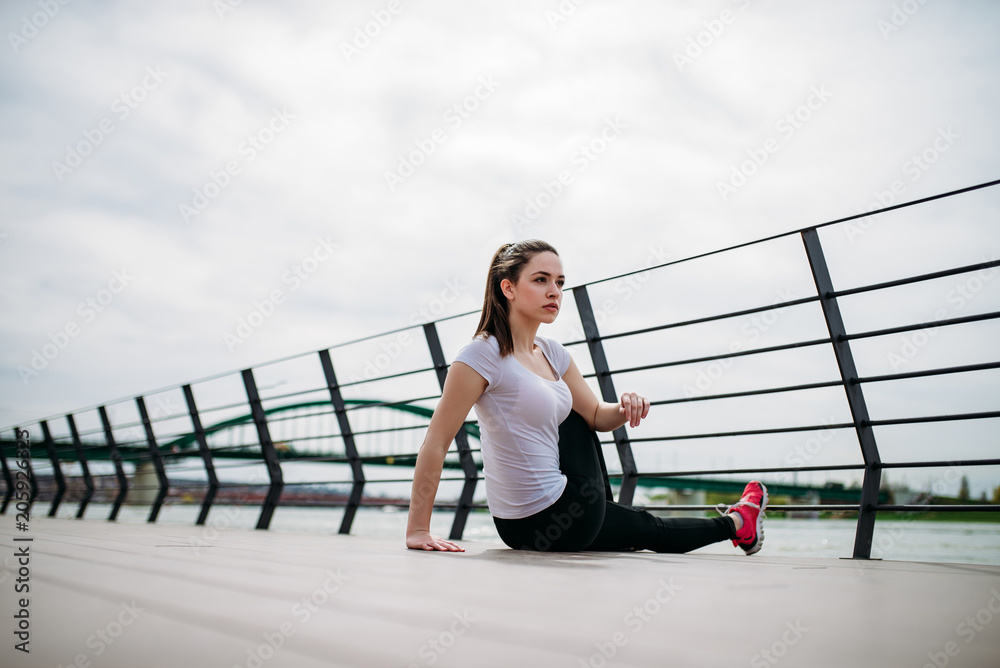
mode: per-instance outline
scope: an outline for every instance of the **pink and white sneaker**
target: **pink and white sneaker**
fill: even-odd
[[[760,481],[751,481],[746,486],[740,500],[736,503],[727,507],[720,503],[716,510],[724,515],[735,512],[740,514],[743,520],[743,525],[737,533],[737,538],[732,541],[734,545],[742,548],[748,556],[756,553],[761,549],[764,538],[763,521],[768,500],[767,488]]]

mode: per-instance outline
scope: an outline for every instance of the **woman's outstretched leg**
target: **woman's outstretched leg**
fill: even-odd
[[[682,553],[728,539],[750,556],[760,550],[764,535],[762,522],[767,502],[767,489],[757,481],[751,481],[745,488],[742,498],[727,510],[724,516],[712,518],[663,518],[622,504],[608,502],[600,532],[587,549],[598,551],[617,551],[625,549],[648,549],[658,552]]]
[[[664,518],[655,516],[648,512],[614,502],[607,502],[604,522],[598,535],[587,549],[598,551],[616,551],[646,549],[658,552],[679,553],[688,552],[707,545],[736,538],[735,522],[728,515],[712,518]]]

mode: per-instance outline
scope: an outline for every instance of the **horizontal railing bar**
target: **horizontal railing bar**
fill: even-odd
[[[249,410],[249,406],[245,400],[240,402],[211,407],[201,407],[199,404],[198,410],[199,414],[203,415],[208,413],[217,412],[223,410],[229,410],[239,408],[244,408]],[[192,391],[195,389],[192,385]]]
[[[338,433],[323,433],[325,434],[320,434],[304,436],[295,436],[285,439],[276,439],[279,441],[293,444],[297,444],[303,442],[322,440],[328,439],[333,440],[342,440],[342,434]]]
[[[213,469],[217,471],[224,470],[230,470],[242,468],[257,467],[266,467],[266,462],[261,459],[249,459],[248,461],[240,462],[235,462],[229,459],[223,463],[214,463]],[[181,470],[195,470],[204,471],[204,466],[190,468],[186,467],[180,468],[171,468],[170,470],[175,472]],[[198,456],[197,451],[194,456]]]
[[[353,482],[349,480],[342,481],[338,480],[331,480],[329,481],[308,481],[284,482],[284,487],[316,485],[341,485],[350,486]],[[366,479],[364,484],[375,483],[390,483],[413,482],[410,477],[405,479]],[[441,478],[441,482],[460,481],[464,481],[466,477],[457,477],[453,478]],[[267,488],[267,483],[259,485],[263,489]]]
[[[1000,459],[982,459],[978,460],[960,460],[938,461],[898,462],[889,463],[882,462],[876,466],[884,469],[899,468],[932,468],[962,466],[973,466],[1000,465]]]
[[[383,460],[390,457],[403,459],[416,457],[413,455],[408,454],[398,455],[393,454],[383,455],[369,455],[352,458],[345,454],[339,455],[317,455],[314,457],[309,457],[295,458],[294,460],[286,459],[282,459],[283,462],[306,463],[346,463],[356,460],[363,462]]]
[[[294,459],[285,458],[281,458],[281,462],[308,463],[344,463],[352,461],[351,457],[345,454],[327,455],[318,454],[313,457],[298,457]],[[359,456],[354,459],[364,462],[377,462],[388,458],[401,459],[415,459],[419,453],[385,453],[383,454],[376,454]],[[446,454],[446,458],[453,459],[459,455],[453,451]],[[473,453],[482,452],[479,448],[469,450]]]
[[[873,426],[882,426],[906,424],[912,424],[966,420],[981,419],[990,419],[1000,417],[1000,411],[987,411],[974,413],[945,415],[939,416],[928,416],[907,418],[874,420],[866,422]]]
[[[164,470],[167,473],[168,479],[173,479],[173,476],[191,471],[196,471],[200,473],[204,473],[204,467],[200,466],[196,467],[192,466],[170,466]],[[186,478],[178,478],[182,480]]]
[[[292,458],[282,457],[279,451],[279,459],[283,462],[321,462],[338,463],[349,462],[350,458],[345,455],[336,454],[326,455],[318,454],[312,457],[302,457]],[[239,468],[264,465],[266,463],[253,456],[260,453],[248,452],[247,461],[241,462],[226,461],[214,464],[216,469]],[[359,458],[363,461],[377,461],[391,457],[400,459],[417,457],[417,453],[384,453],[379,454],[366,455]],[[172,452],[164,451],[159,454],[165,458],[181,459],[196,458],[200,455],[197,451]],[[168,464],[168,471],[174,474],[185,471],[204,471],[203,465],[180,466]],[[147,453],[136,453],[132,456],[128,457],[123,456],[123,461],[134,461],[141,462],[151,460],[151,456]],[[71,465],[78,463],[73,460],[61,460],[63,465]],[[233,447],[212,449],[213,453],[233,449]],[[481,448],[474,448],[469,451],[473,453],[481,452]],[[94,460],[89,460],[90,465],[94,465]],[[449,457],[456,453],[447,453]],[[51,469],[51,463],[47,467]]]
[[[313,457],[297,457],[293,459],[284,458],[279,456],[279,460],[282,462],[305,463],[346,463],[352,461],[352,459],[346,455],[317,455]]]
[[[52,442],[55,447],[74,448],[75,445],[70,435],[52,435]],[[158,441],[167,441],[182,436],[189,435],[189,431],[177,432],[169,434],[157,434]],[[32,437],[32,441],[42,440],[39,438]],[[85,448],[88,444],[84,442],[82,444]],[[96,445],[103,447],[103,442]],[[104,434],[103,429],[99,433]],[[145,439],[140,442],[145,443]],[[119,429],[116,425],[115,430]]]
[[[835,423],[837,424],[815,425],[794,427],[772,428],[726,432],[692,434],[656,437],[630,437],[630,442],[652,442],[686,440],[740,436],[760,435],[833,429],[854,428],[854,423]],[[601,440],[601,444],[610,444],[614,441]]]
[[[455,502],[435,502],[433,506],[434,510],[456,510],[459,505]],[[374,505],[391,506],[401,508],[407,508],[411,505],[409,501],[393,501],[391,502],[363,504],[361,505]],[[477,510],[488,510],[488,505],[484,504],[470,504],[466,507]],[[339,503],[336,505],[346,505],[346,503]]]
[[[271,424],[290,421],[301,420],[329,415],[335,415],[335,411],[331,407],[327,408],[318,406],[309,407],[311,412],[299,413],[298,410],[307,410],[303,408],[297,409],[295,413],[289,411],[285,411],[280,414],[268,414],[268,423]]]
[[[181,420],[186,422],[190,421],[189,413],[183,411],[181,408],[178,412],[156,416],[150,415],[149,421],[153,424],[174,420]],[[164,438],[170,435],[163,435]],[[190,432],[181,432],[185,434]]]
[[[858,504],[850,505],[846,504],[806,505],[783,504],[777,505],[769,504],[766,509],[766,513],[777,512],[827,511],[837,511],[858,512]],[[633,506],[638,509],[662,511],[682,511],[686,512],[699,511],[716,511],[716,506],[694,505],[648,505],[644,506]]]
[[[84,451],[102,448],[107,448],[106,444],[102,442],[103,443],[82,443],[81,446]],[[38,440],[33,439],[32,444],[32,448],[39,444],[40,439]],[[9,443],[13,444],[13,441],[9,441]],[[75,448],[73,451],[75,455]]]
[[[957,504],[953,505],[929,504],[907,505],[885,505],[879,504],[872,507],[874,510],[881,511],[906,512],[911,511],[929,511],[952,512],[978,512],[987,511],[996,512],[1000,511],[1000,505],[996,504],[966,505]]]
[[[103,438],[105,434],[103,427],[100,426],[93,429],[82,429],[78,428],[78,434],[81,440],[86,436],[98,434]],[[31,424],[37,424],[36,422]]]
[[[176,439],[190,435],[191,431],[180,431],[182,432],[159,433],[155,431],[155,434],[157,441],[161,446],[166,443],[176,440]],[[186,419],[189,420],[189,416],[181,416]],[[68,445],[72,446],[71,441]]]
[[[942,278],[946,277],[1000,266],[1000,260],[994,260],[943,270],[932,272],[910,277],[836,291],[826,296],[834,298],[895,287]]]
[[[285,482],[284,486],[301,485],[342,485],[349,486],[354,482],[351,480],[328,480],[330,481],[302,482]],[[373,483],[412,483],[412,478],[407,478],[403,479],[365,479],[365,485]],[[452,478],[441,478],[441,482],[449,482],[456,481],[461,482],[467,479],[464,477],[456,477]],[[266,489],[268,483],[261,483],[254,486]]]
[[[580,339],[578,340],[570,340],[562,343],[563,347],[570,347],[588,344],[586,339]],[[599,336],[594,339],[596,340],[600,340],[604,337]]]
[[[802,472],[820,471],[855,470],[865,469],[863,464],[847,465],[791,467],[777,467],[745,469],[700,470],[667,472],[651,472],[647,473],[639,472],[636,477],[660,477],[664,478],[690,476],[711,475],[736,475],[748,473]],[[622,478],[622,473],[609,473],[610,478]]]
[[[182,478],[170,478],[170,489],[191,489],[197,491],[208,487],[207,481],[201,481]],[[225,482],[219,481],[219,488],[253,487],[257,483]],[[116,489],[105,489],[104,491],[116,492]],[[261,484],[266,487],[266,483]],[[135,488],[130,486],[130,490]]]
[[[379,459],[383,459],[387,457],[401,458],[414,458],[418,456],[417,453],[404,453],[400,454],[367,455],[359,456],[359,459],[364,462],[369,461],[374,461]]]
[[[819,301],[819,296],[806,297],[779,303],[731,312],[719,315],[708,316],[682,321],[599,336],[597,340],[603,341],[630,336],[706,323],[785,308]]]
[[[440,394],[426,396],[409,399],[359,404],[350,404],[345,407],[345,412],[351,412],[359,410],[385,407],[403,405],[411,405],[419,401],[427,401],[440,398]]]
[[[107,448],[106,443],[102,442],[98,443],[83,444],[83,448],[86,450],[90,449]],[[32,439],[32,447],[41,446],[42,444],[41,438],[37,439]],[[116,443],[120,446],[135,443],[132,441],[122,442],[116,440]],[[141,445],[145,446],[144,440]],[[13,444],[13,441],[9,442]]]
[[[987,313],[920,323],[846,335],[840,338],[844,340],[854,340],[864,338],[876,337],[940,327],[962,324],[1000,318],[1000,311]]]
[[[172,461],[165,461],[165,465],[173,472],[191,469],[204,471],[204,464],[201,460],[200,454],[197,450],[189,451],[191,450],[177,453],[161,452],[161,455],[165,460],[169,458]],[[182,459],[194,459],[202,462],[196,465],[186,466],[176,462]],[[244,458],[262,463],[258,453],[250,453]],[[215,468],[225,468],[229,464],[223,463],[215,464]],[[237,466],[241,466],[244,464],[233,464]],[[212,450],[213,453],[218,451]]]
[[[843,382],[838,380],[822,382],[755,390],[680,398],[674,399],[651,401],[649,405],[664,405],[691,402],[744,397],[768,394],[799,391],[843,386]]]
[[[692,358],[676,361],[616,369],[609,371],[609,375],[619,374],[692,364],[752,355],[813,346],[832,343],[832,338],[818,339],[748,350],[744,350],[697,358]],[[585,374],[584,377],[596,377],[596,374]]]
[[[363,430],[352,430],[352,435],[356,437],[360,436],[378,434],[383,434],[424,429],[428,428],[428,424],[420,424],[418,425],[413,425],[397,427],[392,427],[379,429]],[[420,416],[414,415],[413,418],[419,418]],[[342,436],[340,433],[338,436]]]
[[[210,446],[210,452],[215,453],[242,450],[247,449],[249,454],[254,455],[259,455],[260,445],[259,441],[244,442],[244,443],[222,446]],[[199,457],[199,451],[195,449],[183,451],[184,456],[188,456]]]
[[[427,367],[383,376],[367,379],[363,379],[356,381],[351,381],[340,383],[339,388],[365,384],[407,376],[421,373],[425,373],[429,371],[434,371],[434,367]]]
[[[382,501],[363,497],[360,505],[365,506],[389,506],[401,508],[408,508],[411,502],[405,501],[388,500]],[[435,502],[432,507],[435,510],[457,510],[458,504],[454,502]],[[466,507],[482,510],[487,510],[488,506],[484,504],[472,504]],[[330,502],[328,507],[336,507],[348,505],[349,502]]]
[[[298,396],[302,396],[308,394],[321,394],[326,391],[327,388],[323,387],[318,387],[314,389],[308,389],[271,396],[261,397],[262,402],[272,402],[277,400],[290,398]],[[267,390],[258,390],[262,392]]]
[[[207,481],[201,481],[184,478],[172,478],[168,476],[169,484],[171,490],[178,489],[197,489],[207,487],[208,485]]]
[[[112,428],[116,431],[118,431],[138,427],[142,426],[144,424],[140,421],[136,422],[130,422],[116,423],[112,424]],[[103,428],[102,431],[103,434]]]
[[[1000,368],[1000,362],[990,362],[977,364],[938,368],[937,369],[921,370],[876,376],[865,376],[853,380],[857,383],[869,383],[931,376],[936,375],[947,375]]]
[[[121,451],[122,444],[119,444],[119,456],[122,462],[141,462],[144,460],[151,460],[151,456],[148,450],[144,452],[140,451]]]

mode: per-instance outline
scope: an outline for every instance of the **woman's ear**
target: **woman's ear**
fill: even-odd
[[[509,299],[513,299],[514,294],[512,288],[512,282],[508,279],[503,279],[500,284],[501,290],[504,295]]]

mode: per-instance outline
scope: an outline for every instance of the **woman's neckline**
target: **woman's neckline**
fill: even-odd
[[[540,375],[529,369],[519,360],[512,353],[511,356],[523,370],[541,379],[550,383],[557,383],[562,379],[557,377],[555,380]],[[541,352],[553,375],[558,376],[558,373],[547,356],[543,347],[537,344],[537,337],[534,344]]]

